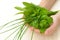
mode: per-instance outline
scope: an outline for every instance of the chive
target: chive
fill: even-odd
[[[20,40],[21,40],[26,31],[27,31],[28,27],[24,30],[24,31],[20,37]]]
[[[13,39],[13,40],[15,39],[16,40],[18,35],[19,35],[19,32],[20,32],[21,28],[19,28],[19,30]],[[22,27],[22,26],[21,26]],[[15,38],[16,38],[16,39]]]
[[[24,27],[23,29],[24,25],[24,23],[20,30],[17,40],[18,40],[20,36],[23,31]]]
[[[6,38],[4,39],[6,40],[16,32],[19,28],[17,29]]]
[[[33,36],[34,30],[32,31],[31,40],[32,40]]]
[[[1,25],[0,31],[2,29],[7,25],[15,21],[17,21],[22,19],[24,18],[21,18],[14,20],[7,23],[2,26]]]
[[[0,33],[0,34],[3,34],[4,33],[12,30],[18,27],[17,26],[10,29]],[[20,26],[19,24],[18,26]],[[22,24],[21,24],[22,25]]]

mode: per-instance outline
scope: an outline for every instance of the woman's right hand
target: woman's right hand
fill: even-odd
[[[53,33],[56,29],[60,23],[60,12],[59,12],[56,14],[51,16],[53,19],[53,24],[47,29],[46,30],[44,34],[47,35],[53,34]],[[30,27],[30,29],[35,31],[36,33],[40,33],[40,30],[36,29],[32,27]]]

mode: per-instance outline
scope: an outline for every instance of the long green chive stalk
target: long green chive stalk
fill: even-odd
[[[6,27],[8,24],[9,26],[14,26],[14,25],[19,24],[21,25],[16,26],[8,30],[4,31],[4,32],[2,32],[0,34],[7,32],[16,28],[18,28],[5,39],[6,40],[13,34],[18,30],[17,34],[15,35],[15,37],[13,38],[13,40],[21,40],[23,36],[29,27],[34,27],[35,29],[39,29],[40,30],[40,33],[44,33],[47,28],[49,28],[50,25],[53,23],[53,19],[52,19],[51,15],[53,15],[56,14],[58,11],[50,11],[45,8],[41,7],[40,6],[36,5],[33,4],[33,3],[27,3],[27,2],[23,2],[23,3],[25,7],[22,8],[17,6],[17,7],[15,7],[17,10],[20,10],[20,12],[17,13],[17,14],[23,14],[23,17],[12,21],[13,21],[9,22],[2,26],[1,27],[0,30],[2,30],[4,27]],[[23,21],[18,22],[11,25],[9,25],[10,24],[16,21],[22,20]],[[32,36],[31,36],[31,40],[32,40],[34,31],[33,29]],[[20,24],[21,23],[24,22],[23,24]],[[25,27],[28,26],[28,27]],[[23,20],[22,19],[23,19]],[[28,25],[27,25],[28,24]]]
[[[34,30],[32,31],[31,40],[32,40],[34,32]]]
[[[24,18],[20,18],[15,20],[14,20],[7,23],[2,26],[1,25],[0,31],[2,29],[9,24],[16,21],[21,20]],[[13,23],[11,26],[14,25]],[[18,23],[19,23],[19,22],[18,21]]]
[[[19,30],[19,28],[17,29],[12,33],[6,38],[4,39],[6,40],[12,35],[16,32],[16,30]]]

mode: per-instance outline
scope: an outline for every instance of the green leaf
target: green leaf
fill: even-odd
[[[40,29],[40,33],[44,33],[46,29]]]
[[[15,15],[19,14],[23,14],[23,12],[19,12]]]
[[[48,16],[54,15],[59,11],[53,11],[55,12],[50,11],[48,14]]]
[[[15,8],[18,10],[23,11],[24,9],[20,7],[16,6]]]
[[[33,4],[25,2],[24,2],[22,3],[26,6],[31,6]]]

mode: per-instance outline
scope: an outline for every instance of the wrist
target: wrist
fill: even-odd
[[[56,1],[57,0],[42,0],[40,4],[40,6],[47,8],[49,11],[53,5]]]

